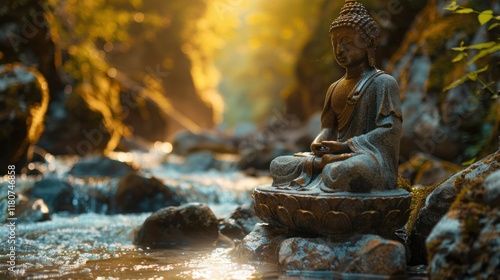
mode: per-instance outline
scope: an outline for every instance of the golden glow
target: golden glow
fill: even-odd
[[[114,67],[110,67],[107,72],[107,75],[111,78],[115,78],[117,73],[117,71]]]
[[[139,12],[135,14],[133,18],[135,22],[140,23],[144,21],[145,15],[143,13]]]
[[[172,144],[168,142],[155,141],[153,148],[154,146],[154,148],[163,152],[167,154],[172,152],[173,148]]]
[[[131,163],[133,160],[133,154],[129,152],[119,152],[113,151],[108,154],[108,156],[112,159],[127,163]]]

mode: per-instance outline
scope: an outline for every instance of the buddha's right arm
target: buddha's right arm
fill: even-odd
[[[321,142],[323,141],[327,141],[332,140],[333,134],[332,130],[329,128],[323,128],[313,141],[310,146],[311,151],[316,154],[318,151],[318,147],[322,146]]]
[[[312,144],[319,144],[323,141],[328,141],[332,140],[333,134],[333,133],[332,129],[328,128],[323,128],[313,141]]]

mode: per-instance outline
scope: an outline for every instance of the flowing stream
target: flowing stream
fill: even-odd
[[[16,264],[14,273],[8,273],[10,245],[6,242],[11,230],[5,225],[0,230],[1,241],[0,248],[0,279],[7,279],[335,279],[355,279],[359,276],[340,275],[329,272],[280,272],[275,265],[260,263],[238,263],[230,258],[230,248],[205,248],[151,249],[133,245],[134,232],[151,213],[105,215],[103,209],[95,207],[96,203],[90,199],[85,199],[89,190],[94,189],[105,191],[116,185],[117,179],[93,178],[69,178],[73,185],[76,198],[74,204],[79,204],[81,214],[56,213],[51,215],[51,220],[37,223],[17,222],[15,230]],[[153,175],[167,184],[176,186],[184,192],[189,201],[196,201],[208,204],[218,218],[228,215],[239,205],[251,203],[250,191],[256,186],[270,181],[269,177],[252,177],[234,169],[229,160],[223,171],[214,170],[190,172],[181,172],[171,164],[165,164],[162,154],[154,150],[147,153],[125,153],[115,154],[116,158],[131,162],[141,167],[142,173]],[[67,171],[78,158],[52,158],[45,164],[36,167],[45,173],[62,178],[67,178]],[[17,178],[16,189],[18,193],[30,188],[38,178],[22,176]],[[2,194],[7,192],[7,181],[4,177],[0,183]],[[371,279],[387,279],[372,275]]]

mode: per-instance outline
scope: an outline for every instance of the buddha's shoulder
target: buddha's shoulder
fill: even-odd
[[[386,89],[390,91],[398,91],[399,89],[398,83],[396,79],[392,76],[386,73],[382,73],[382,74],[376,76],[370,86],[371,89],[374,90],[373,89],[377,90]]]
[[[376,76],[374,80],[377,84],[384,84],[397,85],[397,82],[395,78],[389,74],[388,74],[384,72],[384,73],[381,74]]]

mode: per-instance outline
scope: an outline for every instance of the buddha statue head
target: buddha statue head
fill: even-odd
[[[332,44],[337,31],[343,33],[350,31],[353,41],[352,43],[354,48],[365,50],[368,61],[368,65],[375,68],[375,50],[378,44],[379,32],[379,28],[377,24],[369,14],[363,5],[353,0],[346,0],[342,8],[339,16],[330,24],[330,34],[332,37]],[[343,66],[340,60],[339,63]]]

